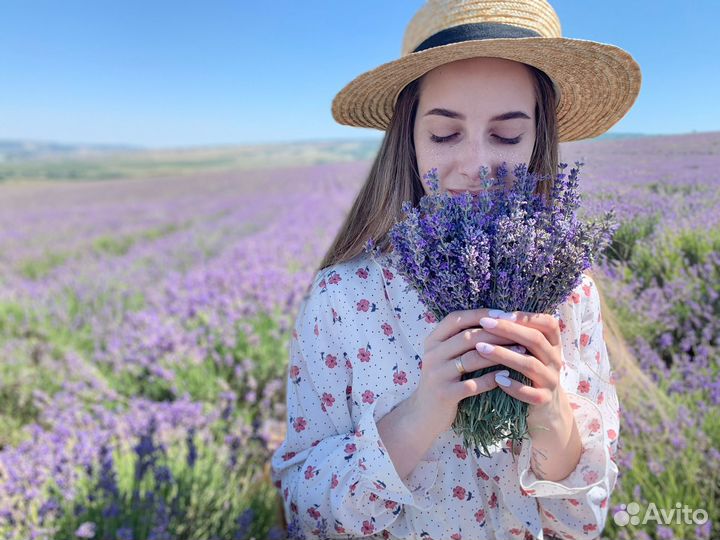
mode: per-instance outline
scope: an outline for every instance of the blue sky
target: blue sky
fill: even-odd
[[[0,36],[0,139],[18,138],[83,143],[127,143],[153,147],[228,144],[357,137],[379,137],[380,131],[340,126],[331,118],[330,107],[333,96],[355,76],[399,56],[403,31],[423,0],[365,0],[358,2],[331,0],[277,0],[271,3],[240,0],[169,1],[129,0],[117,2],[62,0],[8,0],[3,3]],[[550,0],[563,25],[563,35],[618,45],[631,53],[643,69],[643,86],[634,107],[610,132],[679,133],[720,130],[720,52],[716,25],[720,17],[720,2],[705,0],[683,2],[664,0]]]

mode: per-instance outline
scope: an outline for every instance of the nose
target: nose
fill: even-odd
[[[465,143],[459,151],[458,162],[458,173],[464,177],[464,181],[470,189],[477,189],[483,187],[483,181],[481,177],[481,171],[483,167],[487,168],[487,173],[488,177],[494,177],[500,162],[485,140],[480,136],[466,139]]]

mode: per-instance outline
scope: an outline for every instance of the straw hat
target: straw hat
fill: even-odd
[[[452,61],[473,57],[498,57],[525,63],[544,71],[552,80],[559,97],[557,108],[559,139],[563,142],[594,137],[604,133],[621,119],[632,106],[639,92],[641,81],[640,68],[630,54],[618,47],[593,41],[561,37],[560,21],[551,5],[546,0],[429,0],[415,15],[407,26],[402,45],[401,58],[384,64],[355,78],[336,95],[332,104],[332,115],[339,124],[387,130],[398,95],[406,85],[436,67]]]

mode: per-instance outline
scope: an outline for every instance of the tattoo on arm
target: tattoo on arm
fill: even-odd
[[[532,451],[531,460],[531,467],[536,476],[541,480],[546,479],[546,473],[543,468],[542,463],[548,460],[547,456],[543,450],[533,447]]]

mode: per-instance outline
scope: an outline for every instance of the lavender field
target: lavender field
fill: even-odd
[[[194,167],[186,174],[142,178],[135,167],[132,179],[0,181],[0,539],[219,539],[284,538],[275,488],[270,481],[269,457],[283,439],[286,420],[284,406],[290,332],[302,296],[371,165],[369,161],[348,161],[300,167],[208,170]],[[616,365],[622,409],[618,486],[611,500],[610,512],[631,501],[672,509],[677,502],[707,512],[711,521],[699,526],[649,523],[619,527],[610,519],[602,537],[624,539],[720,538],[720,132],[569,143],[561,145],[562,161],[584,160],[580,183],[587,217],[614,206],[622,226],[594,273],[640,371]],[[630,389],[641,375],[660,389],[651,399]]]

